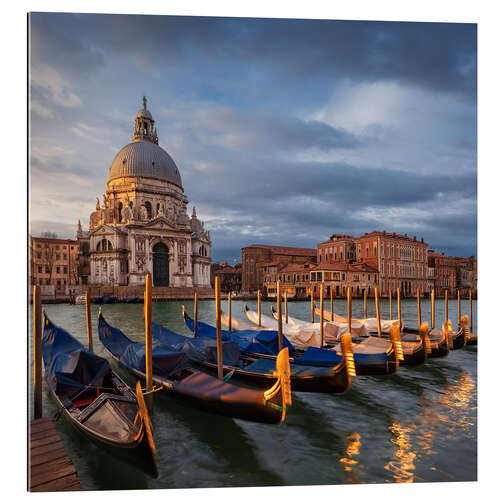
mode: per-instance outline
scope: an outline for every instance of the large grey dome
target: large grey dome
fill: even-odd
[[[122,148],[115,157],[110,167],[109,181],[110,180],[126,176],[136,176],[153,178],[168,181],[182,188],[182,183],[179,171],[174,161],[166,151],[154,143],[147,141],[138,141],[129,144]]]

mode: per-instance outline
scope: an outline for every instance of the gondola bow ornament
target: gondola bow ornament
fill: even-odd
[[[352,338],[350,333],[346,333],[341,336],[341,343],[343,356],[347,367],[348,373],[350,377],[356,376],[356,372],[353,354],[352,347]]]
[[[264,393],[264,397],[266,401],[271,400],[277,394],[281,386],[282,394],[282,406],[284,410],[291,406],[292,402],[291,392],[290,373],[289,353],[288,348],[283,348],[279,353],[276,359],[277,381],[273,386]],[[286,415],[283,412],[283,421]]]
[[[402,344],[401,340],[400,327],[396,324],[391,327],[390,331],[390,335],[391,339],[396,355],[397,361],[404,361],[404,357]]]

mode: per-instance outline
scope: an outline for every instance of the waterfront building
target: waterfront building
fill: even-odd
[[[62,239],[50,237],[42,237],[30,236],[30,254],[29,258],[30,274],[30,281],[31,285],[40,285],[42,295],[49,296],[68,295],[72,292],[72,288],[79,283],[79,276],[78,272],[79,262],[79,256],[78,241],[70,239]]]
[[[241,264],[237,264],[233,267],[226,262],[216,263],[211,265],[211,285],[214,289],[215,277],[218,276],[220,283],[220,289],[222,293],[227,293],[231,292],[238,293],[241,291],[241,277],[242,275]]]
[[[278,278],[280,281],[280,290],[289,297],[300,298],[304,298],[308,296],[310,292],[310,270],[314,265],[314,261],[307,261],[303,263],[282,263],[276,262],[258,263],[262,268],[262,277],[263,285],[262,290],[265,296],[276,296],[276,285]]]
[[[358,237],[334,234],[326,241],[318,244],[318,264],[324,263],[343,262],[351,264],[358,263],[363,263],[378,271],[378,287],[380,296],[388,296],[390,290],[395,291],[399,286],[402,296],[415,296],[417,288],[424,291],[427,286],[427,243],[414,237],[383,231],[373,231]],[[371,290],[374,286],[366,284]]]
[[[443,297],[447,289],[449,297],[456,297],[456,290],[460,289],[462,296],[468,295],[470,288],[474,297],[477,293],[477,263],[473,256],[466,258],[449,256],[431,251],[428,254],[428,265],[429,269],[433,269],[435,293],[439,297]]]
[[[315,297],[320,297],[320,283],[323,283],[323,293],[325,297],[329,297],[331,288],[335,297],[346,297],[347,293],[347,288],[351,288],[352,297],[361,297],[366,289],[367,296],[374,297],[374,288],[378,286],[378,269],[365,263],[349,262],[324,262],[318,264],[311,269],[310,276],[310,283],[312,291]]]
[[[254,292],[263,287],[263,273],[264,263],[269,262],[275,262],[280,264],[295,263],[301,264],[308,261],[316,260],[316,249],[310,248],[302,248],[254,244],[247,247],[242,248],[242,292]]]
[[[194,207],[190,218],[187,213],[188,199],[185,194],[179,170],[171,156],[160,146],[154,120],[147,106],[147,100],[143,97],[143,105],[136,115],[131,143],[125,146],[117,153],[110,166],[106,192],[102,197],[102,202],[97,198],[95,211],[91,213],[88,236],[89,240],[90,285],[145,285],[145,273],[152,273],[153,286],[174,287],[210,287],[211,238],[198,218]]]

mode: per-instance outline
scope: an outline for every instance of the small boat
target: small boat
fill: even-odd
[[[44,326],[42,340],[42,354],[45,367],[45,378],[50,389],[61,410],[73,425],[95,443],[122,459],[141,465],[153,476],[157,476],[156,450],[149,425],[149,419],[141,403],[142,391],[139,384],[136,394],[112,369],[107,360],[86,349],[66,331],[53,324],[44,313]]]
[[[86,303],[86,296],[84,295],[79,295],[75,297],[75,299],[74,303],[77,304],[81,305],[81,304],[85,305]]]
[[[426,362],[427,357],[437,357],[438,352],[441,356],[442,354],[437,348],[430,352],[426,352],[425,344],[421,332],[417,330],[406,328],[403,322],[403,327],[400,332],[404,358],[401,362],[401,366],[414,366],[422,364]],[[363,331],[362,336],[370,335],[374,337],[378,337],[378,323],[377,318],[356,319],[352,318],[352,329],[359,329]],[[398,320],[381,320],[381,338],[389,338],[391,328],[398,324]],[[334,313],[334,317],[335,323],[342,324],[347,324],[347,318]],[[331,321],[331,312],[324,310],[324,317],[326,321]],[[315,314],[320,316],[320,310],[314,305]],[[435,356],[432,352],[436,352]]]
[[[371,337],[367,335],[362,336],[362,331],[351,329],[353,354],[357,375],[377,375],[394,373],[398,370],[402,355],[397,356],[397,351],[401,349],[401,341],[396,331],[391,332],[391,337],[385,338]],[[297,356],[306,356],[311,349],[320,349],[327,362],[326,352],[334,352],[341,353],[341,347],[339,339],[343,333],[347,333],[347,325],[335,325],[331,323],[325,325],[324,334],[324,347],[320,348],[320,325],[308,323],[288,316],[289,323],[282,322],[282,327],[295,347]],[[277,328],[278,317],[276,309],[270,306],[272,318],[264,317],[264,323],[270,326],[274,321],[274,328]],[[245,304],[244,310],[248,318],[257,322],[257,314]],[[303,348],[304,336],[307,336],[309,347]]]
[[[204,411],[236,418],[270,424],[278,424],[284,421],[287,409],[291,404],[290,378],[287,349],[282,351],[273,365],[273,376],[266,380],[267,390],[263,391],[239,387],[192,368],[190,364],[188,354],[195,358],[216,357],[216,351],[211,343],[200,342],[196,339],[183,338],[183,343],[172,349],[157,345],[153,347],[153,383],[181,401]],[[117,328],[108,324],[100,311],[98,321],[99,338],[115,361],[139,379],[145,380],[145,348],[144,344],[134,342]],[[228,345],[224,353],[228,358],[232,356],[237,346]],[[159,326],[153,323],[153,337]]]
[[[370,337],[358,342],[358,339],[353,337],[352,342],[353,357],[357,375],[373,375],[394,373],[398,367],[398,362],[392,345],[390,341]],[[336,365],[342,355],[342,348],[339,340],[332,344],[327,344],[322,348],[311,346],[304,348],[292,346],[290,351],[292,364],[306,364],[327,367]],[[260,335],[279,334],[265,329],[260,334],[253,330],[248,328],[242,331],[223,331],[223,339],[247,342],[253,340],[247,344],[251,348],[250,352],[257,357],[265,357],[269,354],[276,354],[276,352],[268,352],[256,349],[256,341]],[[214,327],[205,323],[198,321],[197,331],[199,335],[216,338],[216,331]],[[221,314],[221,321],[228,325],[228,317]],[[192,320],[186,323],[188,327],[194,331],[194,324]],[[246,322],[240,321],[239,326],[245,326]],[[231,328],[233,328],[233,322],[231,318]],[[284,340],[289,341],[285,335]],[[291,337],[293,345],[293,337]]]
[[[321,366],[321,353],[311,351],[309,359],[297,362],[296,358],[291,359],[290,377],[292,390],[307,392],[344,393],[351,387],[351,377],[356,375],[352,351],[352,343],[350,335],[344,335],[342,339],[342,353],[328,353],[330,358],[335,358],[336,362],[329,362],[327,366]],[[242,352],[236,362],[224,365],[224,369],[232,373],[232,377],[250,384],[263,385],[272,377],[274,361],[276,357],[272,352],[268,354],[262,353],[262,345],[266,344],[262,342],[263,334],[271,334],[267,340],[271,345],[277,341],[277,332],[263,332],[246,332],[248,338],[231,338],[239,345],[249,345],[248,349],[252,349],[251,344],[257,344],[256,351]],[[158,329],[153,329],[153,335],[156,340],[164,345],[172,344],[176,338],[181,336],[158,325]],[[193,330],[194,322],[187,314],[183,306],[182,311],[184,320],[189,329]],[[217,364],[206,361],[197,362],[202,366],[213,371],[217,370]],[[284,336],[283,343],[288,342]],[[209,329],[214,327],[205,324]]]

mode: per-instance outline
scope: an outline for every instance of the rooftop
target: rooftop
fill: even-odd
[[[288,255],[307,256],[313,256],[315,257],[317,253],[317,249],[305,248],[289,247],[283,246],[265,245],[257,244],[253,244],[242,248],[242,249],[254,248],[258,248],[270,250],[274,254]]]

